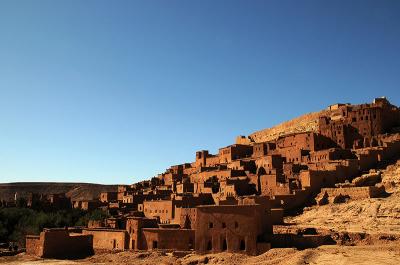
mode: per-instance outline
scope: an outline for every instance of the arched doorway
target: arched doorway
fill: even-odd
[[[246,251],[246,246],[245,241],[243,238],[241,241],[240,239],[240,250],[244,251],[245,249]]]
[[[259,167],[257,170],[257,190],[258,194],[261,194],[261,183],[260,176],[262,175],[266,175],[266,169],[265,171],[264,167]]]
[[[191,221],[189,216],[187,214],[186,216],[184,226],[185,229],[191,229]]]
[[[210,239],[207,244],[207,251],[211,251],[212,249],[212,242]]]
[[[222,245],[222,251],[226,251],[227,249],[227,243],[226,239],[224,239]]]

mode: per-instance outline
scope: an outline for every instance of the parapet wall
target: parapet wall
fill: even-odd
[[[325,194],[326,193],[329,197],[333,197],[341,195],[344,196],[348,196],[353,199],[359,199],[372,198],[379,197],[383,194],[385,190],[383,186],[369,186],[365,187],[352,187],[330,188],[325,188],[321,189],[321,194]]]

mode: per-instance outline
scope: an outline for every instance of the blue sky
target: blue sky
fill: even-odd
[[[0,5],[0,182],[33,181],[89,182],[106,183],[132,183],[160,173],[170,165],[193,161],[197,150],[208,149],[212,152],[232,143],[237,135],[246,135],[305,113],[319,110],[335,102],[363,103],[371,101],[374,97],[387,96],[392,103],[400,106],[400,1],[174,1],[2,1]]]

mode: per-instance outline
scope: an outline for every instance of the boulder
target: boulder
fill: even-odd
[[[329,197],[327,193],[327,192],[322,193],[324,194],[320,193],[316,198],[316,202],[318,206],[319,205],[320,206],[325,205],[329,203]]]
[[[333,203],[345,203],[351,198],[347,195],[344,195],[341,194],[334,196],[333,201]]]

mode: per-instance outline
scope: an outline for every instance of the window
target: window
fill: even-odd
[[[193,249],[193,240],[194,239],[190,238],[189,239],[188,245],[189,249]]]
[[[153,244],[153,249],[157,249],[158,247],[158,241],[153,241],[152,246]]]
[[[225,238],[223,241],[222,248],[222,250],[225,251],[227,250],[227,242]]]
[[[356,118],[352,118],[352,122],[356,122]]]
[[[210,239],[207,244],[207,249],[208,251],[212,250],[212,242]]]
[[[209,222],[209,228],[213,228],[213,223],[211,222]]]
[[[240,250],[245,250],[246,249],[245,242],[243,239],[240,241]]]
[[[235,224],[235,228],[238,228],[239,225],[237,221],[236,220],[234,226]]]
[[[226,223],[224,221],[222,224],[222,228],[226,228]]]

